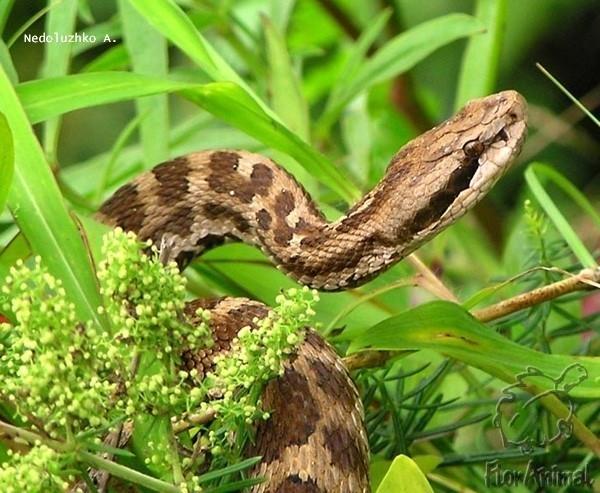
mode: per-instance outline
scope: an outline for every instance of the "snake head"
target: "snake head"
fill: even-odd
[[[405,255],[452,223],[477,203],[506,171],[518,156],[527,132],[526,101],[517,91],[504,91],[487,97],[470,101],[456,115],[407,144],[394,157],[387,174],[386,183],[378,193],[395,189],[390,207],[396,210],[387,228],[393,231],[397,242],[402,245],[401,255]]]

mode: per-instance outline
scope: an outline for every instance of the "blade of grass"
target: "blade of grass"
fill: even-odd
[[[46,43],[44,47],[44,62],[41,71],[41,78],[51,78],[66,75],[68,71],[71,53],[72,43]],[[54,33],[69,34],[74,32],[77,10],[77,0],[63,0],[53,8],[52,8],[46,18],[45,28],[45,32],[50,33]],[[49,162],[53,164],[56,160],[56,148],[60,131],[60,127],[61,119],[58,117],[45,121],[43,127],[43,147]]]
[[[454,106],[456,110],[460,109],[467,101],[493,92],[496,82],[501,49],[503,40],[506,9],[506,0],[477,0],[475,11],[475,17],[480,20],[485,27],[486,31],[480,35],[471,37],[468,42],[462,61],[457,92]]]
[[[36,22],[52,9],[59,5],[63,0],[55,0],[37,12],[31,17],[21,26],[15,32],[12,36],[7,43],[7,47],[11,48],[14,43]]]
[[[119,44],[114,46],[92,60],[81,69],[80,73],[98,72],[105,71],[117,71],[126,69],[129,67],[130,61],[129,55],[126,48],[123,44]]]
[[[554,83],[571,101],[583,111],[585,115],[589,117],[596,125],[600,127],[600,120],[593,115],[580,101],[571,94],[568,90],[539,63],[536,63],[536,67]]]
[[[0,36],[3,34],[6,22],[14,4],[14,0],[5,0],[2,2],[0,2]]]
[[[304,141],[309,142],[310,131],[309,126],[308,106],[303,96],[297,74],[293,68],[283,35],[275,26],[268,17],[262,16],[262,21],[266,42],[272,106],[274,110],[290,130],[298,134]]]
[[[279,150],[291,156],[308,170],[312,176],[329,187],[345,200],[350,203],[358,199],[361,195],[357,188],[336,168],[330,165],[327,159],[285,127],[269,117],[253,99],[236,84],[228,82],[207,84],[182,91],[182,94],[216,116],[269,146]]]
[[[72,53],[74,57],[92,48],[105,44],[104,40],[107,35],[114,40],[118,39],[122,36],[121,22],[118,16],[116,15],[109,20],[89,26],[87,26],[85,31],[91,41],[87,43],[78,43],[73,46]]]
[[[3,213],[5,207],[7,198],[12,184],[14,171],[14,149],[12,133],[6,118],[1,112],[0,115],[0,213]]]
[[[590,268],[594,268],[598,265],[592,256],[566,219],[562,214],[542,185],[537,176],[536,167],[537,163],[532,163],[525,172],[525,178],[529,188],[536,199],[567,244],[584,267]]]
[[[145,17],[147,21],[189,57],[210,77],[215,81],[228,81],[237,83],[243,89],[272,117],[278,119],[275,115],[247,84],[198,31],[186,14],[173,0],[130,0],[131,4]]]
[[[375,84],[396,76],[408,70],[439,48],[455,40],[484,31],[484,26],[477,18],[464,14],[450,14],[423,23],[395,37],[378,50],[374,56],[361,65],[353,78],[345,83],[345,87],[340,92],[336,100],[332,102],[329,111],[323,114],[321,125],[327,126],[336,119],[343,107],[358,94]]]
[[[346,89],[348,81],[355,77],[358,70],[365,60],[368,51],[385,27],[392,13],[391,9],[384,9],[381,14],[373,20],[353,45],[343,66],[340,71],[337,81],[331,89],[328,100],[326,104],[324,114],[334,114],[333,110],[336,102],[342,98],[343,94]],[[319,135],[324,135],[327,131],[329,127],[323,126],[318,128]]]
[[[128,72],[94,72],[96,73],[79,74],[56,78],[30,81],[17,85],[17,92],[26,110],[31,123],[38,123],[52,117],[78,109],[114,102],[122,101],[165,92],[172,92],[189,87],[194,85],[189,83],[148,77]]]
[[[232,474],[236,473],[249,468],[261,461],[262,457],[252,457],[226,467],[200,475],[198,478],[200,484],[204,483]]]
[[[92,320],[100,326],[102,322],[97,312],[101,299],[88,254],[76,226],[69,215],[53,176],[18,98],[5,72],[0,69],[0,111],[6,116],[13,134],[15,159],[14,181],[8,196],[8,205],[17,223],[27,239],[34,253],[41,256],[51,273],[63,281],[64,288],[74,303],[80,320]]]
[[[118,4],[123,26],[124,41],[131,59],[133,71],[140,74],[158,77],[166,77],[168,70],[167,45],[166,41],[127,0],[119,0]],[[140,126],[140,135],[144,157],[145,167],[149,168],[158,163],[167,160],[169,153],[168,145],[169,119],[167,94],[160,94],[135,101],[138,115],[146,115]]]
[[[563,191],[567,195],[584,211],[588,214],[598,227],[600,227],[600,215],[581,191],[566,178],[550,166],[540,163],[534,163],[530,166],[535,170],[536,175],[543,177],[551,181]]]
[[[4,69],[8,76],[12,84],[18,84],[18,75],[15,68],[9,51],[6,45],[2,39],[0,39],[0,64]]]
[[[158,93],[179,91],[182,95],[224,121],[238,128],[267,145],[286,153],[297,161],[318,180],[330,188],[349,204],[355,201],[361,196],[360,191],[336,168],[321,154],[281,124],[274,120],[241,88],[235,84],[228,82],[200,85],[183,82],[151,78],[127,72],[99,73],[80,74],[53,79],[38,80],[20,84],[17,89],[32,124],[72,110],[110,102],[115,102]],[[290,172],[294,173],[294,169],[290,163]]]
[[[100,204],[104,193],[106,190],[112,170],[123,149],[133,134],[140,124],[146,118],[147,114],[140,114],[132,120],[123,128],[114,144],[101,176],[100,182],[97,188],[94,203]]]

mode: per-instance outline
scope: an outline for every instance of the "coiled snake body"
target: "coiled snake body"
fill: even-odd
[[[512,90],[470,102],[455,116],[405,145],[392,159],[382,180],[341,218],[329,224],[301,186],[288,173],[266,157],[244,151],[218,150],[189,154],[160,165],[119,189],[102,207],[97,217],[108,225],[119,226],[163,246],[182,268],[204,251],[231,239],[260,247],[276,266],[300,283],[321,290],[339,290],[361,285],[402,258],[463,214],[486,193],[519,153],[526,131],[525,100]],[[252,473],[266,477],[267,481],[253,488],[253,493],[368,492],[368,450],[359,395],[338,355],[316,332],[310,330],[294,356],[286,364],[284,376],[270,382],[263,393],[264,408],[272,411],[272,418],[258,426],[256,442],[248,452],[264,458]],[[216,352],[227,351],[238,330],[267,315],[267,307],[257,302],[236,297],[192,302],[190,314],[200,305],[212,311],[212,327],[216,345],[210,352],[192,351],[183,356],[186,366],[209,372]]]

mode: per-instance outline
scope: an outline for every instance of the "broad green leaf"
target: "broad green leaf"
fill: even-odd
[[[304,166],[312,176],[329,187],[348,202],[352,202],[359,198],[361,194],[355,186],[334,167],[330,164],[327,159],[293,133],[273,119],[242,89],[234,83],[225,82],[201,85],[196,88],[182,91],[184,96],[231,125],[236,127],[270,147],[277,149],[289,155]]]
[[[102,324],[96,310],[101,303],[95,276],[84,244],[76,226],[69,215],[53,175],[16,94],[5,72],[0,69],[0,110],[6,117],[13,133],[15,164],[13,184],[9,192],[8,205],[14,218],[35,254],[40,255],[52,274],[63,281],[64,287],[76,307],[77,313],[81,320],[91,320]]]
[[[536,171],[536,167],[540,163],[532,163],[525,172],[525,179],[532,193],[560,234],[584,267],[591,268],[595,268],[597,264],[594,258],[585,246],[577,234],[573,229],[567,220],[562,214],[542,185],[537,176]]]
[[[396,76],[408,70],[439,48],[455,40],[484,31],[484,25],[474,17],[464,14],[450,14],[423,23],[395,37],[386,44],[361,66],[352,79],[348,81],[345,88],[331,105],[330,110],[323,117],[323,121],[328,122],[335,119],[344,105],[362,91],[367,89],[373,85]]]
[[[475,13],[475,17],[483,23],[486,29],[484,33],[470,38],[465,51],[462,62],[455,102],[455,110],[459,109],[469,100],[486,95],[493,92],[496,83],[498,67],[504,34],[505,24],[506,0],[477,0]]]
[[[390,350],[431,349],[482,370],[504,381],[512,383],[516,381],[515,376],[526,371],[528,367],[534,367],[548,377],[531,376],[531,381],[538,389],[549,390],[551,378],[556,378],[571,365],[578,363],[584,367],[588,377],[569,391],[569,395],[576,398],[600,398],[600,358],[552,354],[542,353],[520,345],[498,334],[482,323],[478,321],[459,305],[443,301],[435,301],[420,306],[396,316],[390,318],[358,334],[354,331],[347,331],[340,337],[351,340],[349,351],[364,349]]]
[[[12,184],[14,169],[14,150],[12,133],[6,118],[1,112],[0,114],[0,214],[4,209],[9,191]]]
[[[290,130],[296,133],[305,141],[309,142],[309,122],[308,107],[303,95],[297,75],[293,68],[284,38],[282,34],[269,18],[263,15],[262,20],[265,35],[270,79],[271,98],[273,109]]]
[[[376,491],[376,493],[434,493],[426,478],[417,465],[412,459],[404,455],[400,455],[395,457],[389,469]]]
[[[168,70],[167,45],[166,41],[127,0],[119,0],[119,10],[122,18],[124,39],[132,64],[132,68],[135,73],[157,77],[166,77]],[[169,154],[168,141],[165,137],[168,133],[169,127],[168,98],[167,94],[160,94],[135,101],[138,115],[145,115],[140,125],[140,136],[144,155],[145,167],[150,168],[154,165],[167,159]]]

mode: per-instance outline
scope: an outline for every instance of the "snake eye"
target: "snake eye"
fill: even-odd
[[[467,157],[474,158],[479,157],[483,153],[484,149],[484,145],[478,140],[473,140],[466,142],[463,146],[463,151]]]

